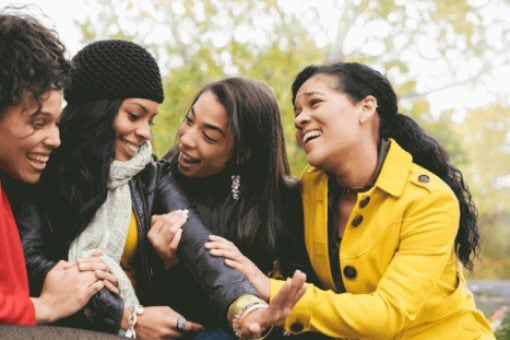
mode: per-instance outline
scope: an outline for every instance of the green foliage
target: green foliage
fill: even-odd
[[[510,108],[499,105],[491,105],[487,107],[470,110],[463,122],[456,127],[458,135],[462,137],[462,142],[469,161],[462,165],[462,169],[471,186],[472,192],[479,211],[479,226],[482,238],[482,251],[476,273],[476,277],[493,278],[509,278],[510,272],[510,212],[507,205],[510,200],[510,172],[509,168],[510,160]]]
[[[497,340],[505,340],[510,339],[510,314],[507,314],[501,325],[498,330],[497,330],[495,335]]]
[[[509,9],[509,0],[485,2],[462,0],[407,1],[385,0],[329,1],[328,14],[333,13],[338,19],[331,27],[323,26],[317,4],[300,0],[287,1],[283,0],[161,0],[147,1],[107,0],[90,0],[98,11],[78,22],[84,43],[95,39],[114,38],[130,39],[143,44],[156,54],[164,74],[165,99],[153,128],[155,152],[161,157],[174,144],[176,132],[196,92],[206,82],[228,75],[241,74],[262,80],[273,88],[280,104],[289,160],[294,175],[300,175],[307,159],[295,142],[290,87],[294,76],[305,66],[330,60],[342,60],[366,63],[385,73],[393,84],[400,99],[400,111],[411,116],[448,150],[453,164],[461,168],[470,186],[479,209],[481,231],[484,241],[480,267],[484,267],[481,277],[510,277],[509,216],[508,210],[509,194],[510,110],[499,104],[470,111],[462,118],[462,112],[452,110],[436,115],[431,115],[429,94],[461,84],[472,83],[481,84],[487,80],[492,68],[510,63],[510,28],[506,17],[490,11],[489,6]],[[303,8],[299,11],[289,10],[295,4]],[[317,42],[320,37],[329,37],[322,45]],[[470,65],[469,70],[458,68],[459,64]]]

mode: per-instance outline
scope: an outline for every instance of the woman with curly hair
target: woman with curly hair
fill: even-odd
[[[309,164],[304,171],[301,181],[305,228],[305,244],[314,270],[320,282],[318,287],[311,285],[283,324],[290,333],[316,332],[335,338],[408,339],[494,339],[493,332],[483,315],[476,307],[463,275],[463,266],[470,269],[479,244],[475,206],[461,172],[450,164],[446,151],[439,143],[425,133],[413,119],[398,112],[397,97],[388,79],[379,72],[365,65],[357,63],[336,62],[329,64],[305,67],[295,78],[292,88],[295,117],[296,137],[306,153]],[[251,277],[262,297],[271,297],[282,283],[259,274]]]
[[[91,296],[104,287],[104,282],[91,271],[80,272],[76,264],[61,261],[49,272],[37,297],[30,298],[24,255],[18,229],[12,209],[18,200],[23,199],[20,183],[33,184],[38,181],[52,151],[60,145],[58,126],[62,104],[62,90],[68,79],[70,66],[64,55],[65,49],[54,32],[48,30],[33,18],[7,8],[0,11],[0,196],[0,324],[17,324],[22,325],[51,322],[71,314],[82,307],[89,300]]]

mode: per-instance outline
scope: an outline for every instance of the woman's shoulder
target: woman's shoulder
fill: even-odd
[[[439,192],[451,194],[454,198],[455,196],[450,186],[439,177],[429,170],[415,163],[413,163],[410,170],[408,180],[408,185],[415,190],[424,191],[425,194],[439,193]]]

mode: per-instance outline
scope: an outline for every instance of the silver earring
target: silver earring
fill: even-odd
[[[232,196],[234,200],[238,200],[239,198],[240,179],[240,175],[232,175],[231,178],[231,188]]]

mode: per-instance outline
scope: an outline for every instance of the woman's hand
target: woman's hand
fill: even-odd
[[[93,295],[106,286],[103,279],[98,279],[94,271],[89,271],[81,272],[77,264],[64,261],[59,261],[48,273],[44,281],[40,297],[36,298],[31,298],[34,304],[36,315],[36,319],[38,323],[50,323],[73,314],[85,306]]]
[[[104,281],[105,287],[115,294],[119,294],[118,284],[118,280],[116,276],[111,273],[110,269],[104,262],[102,258],[102,253],[97,250],[92,252],[90,256],[78,259],[77,262],[78,267],[81,272],[89,271],[94,272],[97,278]]]
[[[250,259],[243,255],[235,245],[235,244],[222,237],[214,235],[209,235],[209,242],[205,243],[205,247],[210,251],[211,255],[224,257],[227,265],[242,272],[256,289],[260,297],[268,301],[270,294],[270,280]]]
[[[139,315],[135,328],[137,338],[146,339],[179,338],[189,332],[198,331],[203,329],[202,325],[190,321],[186,321],[183,326],[182,330],[179,330],[177,326],[177,320],[183,317],[181,315],[169,307],[165,306],[149,306],[144,308],[143,314]],[[129,310],[125,310],[123,320],[123,327],[127,328],[126,321],[127,323],[126,314],[129,316]]]
[[[147,235],[149,240],[157,253],[162,259],[164,262],[166,270],[167,269],[174,265],[177,261],[176,251],[180,241],[182,233],[182,228],[186,221],[188,216],[188,210],[178,210],[162,215],[153,215],[151,219],[151,227]]]
[[[257,309],[240,318],[239,323],[239,329],[242,339],[247,339],[259,337],[267,328],[277,324],[286,318],[290,313],[292,309],[299,300],[305,293],[307,288],[306,283],[306,275],[298,270],[294,272],[293,277],[288,279],[284,285],[276,295],[271,300],[268,306],[263,308]]]

